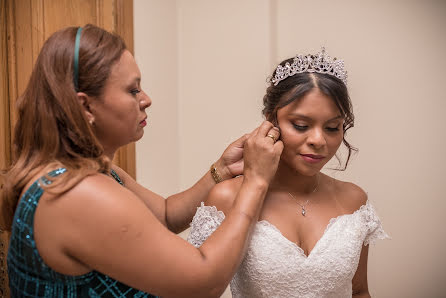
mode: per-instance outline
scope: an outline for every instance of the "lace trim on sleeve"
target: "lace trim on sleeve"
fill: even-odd
[[[187,241],[196,247],[200,247],[204,242],[218,227],[222,223],[225,218],[223,211],[218,211],[215,206],[205,206],[203,202],[201,202],[201,206],[197,208],[197,212],[196,212],[190,225],[191,229],[187,239]]]
[[[374,208],[368,199],[366,205],[361,207],[362,211],[362,215],[365,221],[368,232],[366,236],[364,241],[364,245],[375,244],[376,240],[391,239],[391,237],[385,232],[383,228],[380,220]]]

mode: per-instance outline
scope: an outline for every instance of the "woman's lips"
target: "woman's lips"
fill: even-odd
[[[143,128],[144,127],[147,125],[146,119],[145,119],[141,121],[140,124]]]
[[[320,155],[306,154],[301,154],[301,155],[305,162],[312,163],[312,164],[321,162],[324,158],[325,157]]]

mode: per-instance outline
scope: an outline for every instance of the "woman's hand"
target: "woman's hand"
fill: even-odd
[[[252,177],[263,179],[265,183],[269,184],[276,172],[283,148],[283,143],[279,140],[280,134],[279,129],[273,126],[273,124],[265,120],[257,129],[253,131],[245,142],[244,149],[244,174],[245,178]]]
[[[250,133],[244,135],[229,145],[225,150],[220,158],[215,164],[223,180],[229,179],[242,174],[244,169],[244,150],[245,142],[255,133],[257,133],[259,128]],[[274,127],[269,130],[268,134],[274,136],[276,140],[280,137],[279,129]]]
[[[215,164],[215,165],[219,172],[223,180],[229,179],[242,174],[244,166],[243,155],[243,151],[244,145],[250,134],[246,134],[241,137],[229,145],[225,150],[220,158]]]

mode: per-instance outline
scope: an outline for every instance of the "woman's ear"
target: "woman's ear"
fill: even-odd
[[[88,121],[91,125],[93,124],[95,119],[91,109],[91,102],[92,98],[85,93],[83,92],[77,92],[77,97],[82,109],[83,109],[84,112]]]

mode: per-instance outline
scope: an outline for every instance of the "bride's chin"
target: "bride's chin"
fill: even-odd
[[[316,175],[321,171],[319,170],[309,170],[305,171],[298,171],[301,175],[309,177],[312,177]]]
[[[311,177],[316,175],[320,172],[322,168],[318,167],[311,167],[303,165],[302,165],[295,167],[296,172],[304,176],[306,176]]]
[[[310,167],[297,163],[299,164],[290,164],[282,160],[278,170],[281,174],[281,175],[296,174],[304,176],[311,177],[319,173],[321,169],[317,168]]]

